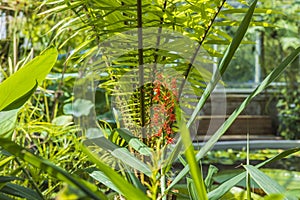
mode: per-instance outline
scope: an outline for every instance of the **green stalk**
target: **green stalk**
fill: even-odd
[[[167,197],[164,195],[163,195],[165,191],[166,187],[166,179],[165,175],[163,171],[164,171],[162,167],[160,169],[161,176],[160,179],[160,184],[161,190],[162,200],[167,200]],[[162,153],[162,157],[161,159],[163,162],[164,158],[164,151]]]
[[[137,13],[138,33],[138,54],[139,74],[139,78],[140,98],[140,106],[141,123],[141,127],[143,127],[145,126],[145,102],[144,83],[144,71],[143,52],[143,42],[142,19],[142,0],[137,0]],[[145,130],[142,128],[142,137],[145,138]]]
[[[251,197],[251,184],[250,175],[248,171],[247,172],[246,180],[247,194],[247,199],[249,200],[253,199]],[[246,162],[247,166],[250,165],[250,159],[249,161],[250,152],[249,154],[250,149],[249,144],[249,131],[247,134],[247,158]]]

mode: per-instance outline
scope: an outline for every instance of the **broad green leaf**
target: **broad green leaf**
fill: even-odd
[[[273,195],[268,195],[268,196],[263,199],[265,200],[284,200],[285,198],[283,194],[271,194]]]
[[[76,99],[75,102],[71,103],[65,105],[63,109],[65,114],[68,114],[76,116],[74,117],[88,116],[91,111],[91,110],[94,106],[93,102],[89,101],[91,100],[81,99]]]
[[[129,145],[131,147],[137,151],[141,154],[147,156],[152,156],[151,151],[147,145],[146,145],[136,137],[128,130],[123,128],[119,128],[121,129],[116,129],[116,130],[119,134]]]
[[[108,177],[110,180],[118,189],[124,196],[131,200],[138,200],[143,199],[147,200],[148,198],[142,191],[136,188],[128,182],[120,175],[111,168],[103,163],[98,157],[98,156],[93,153],[91,153],[89,149],[86,147],[82,145],[82,149],[85,154],[89,157],[90,161],[96,164],[100,171],[104,173],[106,177]]]
[[[93,199],[97,199],[101,200],[103,199],[107,199],[105,195],[101,192],[100,192],[96,186],[74,175],[69,174],[69,173],[47,160],[43,158],[41,158],[33,154],[20,146],[9,140],[8,139],[0,138],[0,145],[1,147],[17,157],[18,157],[27,162],[33,166],[43,170],[48,173],[48,174],[76,187],[83,191],[85,194]]]
[[[49,48],[43,52],[38,56],[24,66],[0,84],[0,111],[4,109],[8,106],[12,106],[11,104],[13,101],[16,105],[21,106],[30,95],[33,91],[37,83],[40,84],[42,81],[50,71],[56,61],[58,53],[55,48]]]
[[[52,123],[59,126],[67,126],[73,123],[73,117],[70,115],[62,115],[58,117],[57,117],[52,120]]]
[[[234,187],[230,189],[230,191],[225,194],[225,195],[218,199],[219,200],[248,200],[247,193],[244,189],[238,187]],[[265,200],[265,198],[260,196],[256,194],[251,192],[251,200]]]
[[[36,83],[31,90],[30,90],[25,94],[14,101],[12,102],[3,109],[2,111],[7,111],[17,109],[21,107],[22,105],[26,103],[26,102],[31,96],[35,91],[38,85],[37,81]]]
[[[0,111],[0,136],[3,137],[8,137],[12,131],[14,129],[17,118],[17,114],[19,110],[20,109],[16,109],[14,110],[4,111]]]

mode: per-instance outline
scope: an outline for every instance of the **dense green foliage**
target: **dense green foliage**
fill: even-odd
[[[291,63],[296,64],[300,51],[299,45],[283,48],[286,53],[274,67],[266,70],[266,77],[210,138],[199,151],[195,152],[192,139],[195,124],[199,113],[216,86],[224,83],[220,80],[230,66],[236,51],[243,42],[248,28],[252,26],[268,27],[270,25],[258,20],[257,16],[269,16],[272,10],[257,7],[257,0],[246,2],[241,0],[236,2],[222,0],[180,1],[96,1],[92,0],[56,1],[49,0],[42,3],[23,0],[19,2],[9,1],[0,4],[1,8],[7,15],[14,14],[13,25],[7,30],[10,36],[1,42],[1,53],[0,116],[0,169],[0,199],[9,199],[183,199],[299,199],[299,188],[285,187],[269,177],[267,172],[259,169],[266,165],[300,151],[298,148],[283,151],[253,166],[249,163],[249,153],[242,169],[218,182],[220,175],[214,167],[210,167],[205,178],[199,165],[214,145],[255,96],[270,86],[284,71]],[[234,191],[235,186],[241,186],[241,180],[244,184],[244,190]],[[251,190],[253,184],[265,195]],[[180,164],[181,171],[174,167],[175,161]],[[207,69],[213,65],[217,66],[215,71]],[[230,30],[232,34],[227,33],[226,28]],[[220,62],[214,62],[217,57]]]

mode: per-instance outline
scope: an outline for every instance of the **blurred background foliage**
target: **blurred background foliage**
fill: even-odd
[[[82,139],[77,136],[78,128],[73,122],[73,118],[68,111],[66,106],[72,102],[74,82],[82,59],[102,41],[118,32],[124,31],[136,26],[135,14],[130,5],[126,6],[127,11],[122,17],[126,17],[126,27],[111,22],[118,21],[113,18],[108,20],[100,18],[106,14],[93,9],[93,2],[99,7],[108,5],[102,5],[97,1],[76,1],[66,4],[62,1],[4,0],[0,2],[0,83],[15,72],[33,57],[52,44],[57,46],[60,54],[56,64],[47,78],[30,100],[22,109],[18,117],[18,122],[13,134],[13,140],[25,147],[35,154],[51,160],[55,164],[96,184],[101,185],[81,169],[95,167],[79,149],[77,141]],[[276,66],[292,50],[300,45],[299,37],[300,33],[300,0],[286,1],[264,0],[257,7],[267,9],[255,14],[255,22],[246,36],[246,39],[225,73],[223,79],[228,86],[239,87],[251,87],[254,82],[255,47],[256,34],[260,33],[263,38],[262,78]],[[54,198],[65,185],[38,169],[10,155],[3,151],[1,156],[0,175],[4,176],[10,174],[21,179],[12,179],[13,183],[21,185],[25,188],[34,188],[49,199]],[[278,95],[279,116],[282,123],[280,131],[286,138],[299,139],[290,133],[300,133],[299,116],[300,105],[299,84],[300,66],[298,58],[279,80],[283,83],[282,95]],[[233,24],[239,19],[239,15],[231,15],[225,12],[218,20],[221,25],[215,25],[208,41],[204,46],[211,55],[218,58],[230,41],[236,29]],[[192,23],[194,17],[191,9],[177,19],[182,24],[186,20],[186,26],[191,28],[182,30],[182,28],[173,22],[172,15],[165,14],[161,16],[166,21],[165,26],[171,27],[197,40],[203,35],[205,29],[196,23]],[[104,121],[113,124],[108,98],[109,91],[100,87],[97,94],[99,100],[96,108]],[[148,26],[160,26],[159,18],[155,21],[145,19]],[[183,11],[174,5],[168,8],[174,12],[182,13]],[[233,23],[226,26],[220,22],[225,19]],[[106,82],[111,77],[103,77],[101,81]],[[232,8],[231,1],[228,1],[227,8]],[[238,4],[242,9],[244,4]],[[209,21],[203,21],[204,26]],[[180,0],[175,2],[180,4]]]

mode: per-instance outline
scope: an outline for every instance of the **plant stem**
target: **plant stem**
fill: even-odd
[[[61,79],[59,83],[56,92],[55,90],[54,99],[54,103],[52,112],[51,117],[51,119],[54,119],[56,117],[58,108],[59,100],[59,99],[63,94],[62,87],[64,83],[64,75],[66,71],[66,63],[63,64],[63,69],[61,75]],[[67,52],[70,52],[70,48],[69,51]],[[67,56],[68,58],[68,55]]]
[[[145,125],[145,102],[144,83],[144,71],[143,52],[143,39],[142,20],[142,0],[137,0],[137,13],[138,33],[138,54],[139,74],[139,79],[140,99],[140,110],[141,120],[142,134],[142,138],[145,138],[145,129],[143,128]]]
[[[246,182],[247,190],[247,199],[249,200],[253,199],[251,197],[251,188],[250,175],[247,170]],[[250,164],[249,157],[250,156],[249,149],[249,131],[247,134],[247,157],[246,164],[248,165]]]
[[[188,65],[188,67],[184,74],[184,78],[180,86],[178,95],[179,99],[183,90],[183,88],[190,73],[192,69],[193,65],[203,43],[211,28],[217,16],[220,12],[226,1],[227,0],[223,0],[220,5],[217,9],[217,11],[213,17],[208,25],[208,26],[200,40],[199,45],[198,45],[196,50],[193,55]]]
[[[51,117],[49,112],[49,108],[47,96],[45,94],[43,95],[44,99],[44,103],[46,115],[46,118],[48,122],[51,122]],[[44,82],[44,88],[46,88],[46,84]]]
[[[161,169],[160,168],[161,172],[161,176],[160,180],[161,190],[162,200],[167,200],[167,196],[165,195],[164,194],[166,187],[166,178],[164,174],[163,175],[163,170]]]

